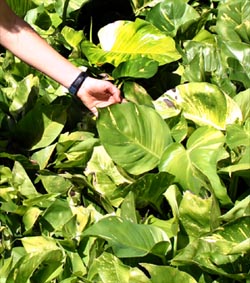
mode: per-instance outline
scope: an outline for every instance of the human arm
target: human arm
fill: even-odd
[[[56,51],[43,39],[24,21],[16,15],[14,13],[8,6],[4,0],[0,0],[0,44],[10,51],[19,58],[36,69],[42,72],[68,89],[72,83],[81,71],[74,65]],[[110,82],[88,77],[87,77],[77,93],[77,95],[86,106],[95,114],[97,114],[97,108],[105,107],[112,104],[121,102],[120,91]]]

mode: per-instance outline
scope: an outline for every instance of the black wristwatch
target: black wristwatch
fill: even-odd
[[[69,93],[73,95],[76,95],[81,86],[85,80],[88,76],[89,75],[85,72],[81,72],[73,82],[68,89]]]

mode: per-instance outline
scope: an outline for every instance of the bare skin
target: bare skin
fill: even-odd
[[[25,21],[20,18],[12,11],[4,0],[0,0],[0,44],[10,51],[20,59],[51,78],[67,88],[69,87],[81,71],[74,65],[56,51],[29,26]],[[120,90],[110,82],[97,79],[88,76],[77,93],[80,100],[84,103],[86,107],[96,115],[98,113],[97,109],[121,102]]]

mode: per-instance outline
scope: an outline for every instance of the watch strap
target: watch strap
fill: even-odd
[[[86,72],[81,72],[73,82],[68,89],[69,93],[73,95],[76,95],[81,86],[85,80],[88,76]]]

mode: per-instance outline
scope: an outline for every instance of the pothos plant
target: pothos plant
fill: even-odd
[[[76,65],[88,67],[94,76],[100,77],[104,74],[120,88],[127,102],[99,110],[98,118],[92,117],[80,103],[69,95],[65,89],[20,61],[7,51],[2,52],[0,70],[0,161],[0,283],[48,282],[153,283],[169,282],[208,283],[250,282],[250,75],[250,37],[249,22],[250,4],[248,0],[199,1],[170,0],[154,1],[128,1],[133,9],[135,20],[119,20],[103,26],[98,33],[99,43],[95,44],[71,23],[78,20],[79,11],[88,1],[34,1],[14,7],[47,41]]]

